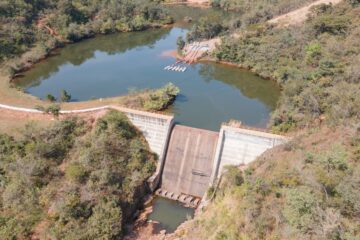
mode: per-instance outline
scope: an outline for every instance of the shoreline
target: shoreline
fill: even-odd
[[[49,58],[58,54],[57,52],[62,50],[67,45],[80,43],[83,41],[105,35],[112,35],[110,34],[96,34],[93,36],[84,38],[76,42],[62,42],[60,45],[53,48],[47,53],[30,62],[25,60],[26,54],[36,51],[36,46],[27,51],[20,56],[8,60],[0,63],[0,104],[16,107],[33,108],[40,105],[45,107],[54,104],[27,93],[21,88],[17,87],[14,81],[24,73],[33,68],[40,62],[45,61]],[[111,104],[115,104],[122,106],[121,102],[127,98],[131,98],[134,94],[127,93],[129,94],[110,97],[99,98],[94,100],[88,100],[76,102],[56,103],[60,105],[62,110],[73,110],[85,108],[101,107],[102,106]],[[143,31],[160,28],[167,28],[172,27],[175,23],[169,24],[155,24],[148,27]],[[13,76],[9,73],[6,72],[15,65],[20,65]],[[139,93],[135,93],[135,95],[142,94],[149,89],[145,89]],[[112,33],[112,34],[121,33],[121,32]]]
[[[215,63],[232,67],[239,68],[243,70],[248,71],[266,80],[272,81],[278,86],[281,88],[281,86],[277,83],[276,79],[273,78],[269,76],[263,76],[259,75],[256,71],[255,72],[252,68],[246,67],[240,64],[232,62],[221,60],[216,60],[215,58],[207,56],[203,57],[202,57],[194,62],[195,63],[201,63],[201,62],[205,63],[209,62],[211,63]],[[168,50],[164,52],[163,52],[162,56],[170,57],[169,56],[176,58],[178,60],[184,60],[184,56],[180,55],[177,51],[178,50]]]

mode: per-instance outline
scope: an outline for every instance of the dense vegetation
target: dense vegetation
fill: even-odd
[[[358,3],[347,1],[335,7],[323,5],[314,8],[311,16],[303,26],[297,26],[286,28],[275,28],[271,26],[261,25],[250,28],[238,38],[224,38],[224,42],[213,55],[219,60],[230,61],[252,70],[261,76],[276,80],[284,89],[279,105],[273,116],[272,124],[276,130],[287,131],[292,128],[305,126],[316,120],[321,121],[325,119],[328,123],[335,124],[351,120],[360,121],[360,104],[360,71],[359,67],[360,61],[360,8]]]
[[[131,124],[123,114],[113,111],[98,119],[96,123],[87,122],[77,119],[68,119],[55,124],[52,128],[45,130],[30,127],[25,130],[21,141],[5,135],[0,135],[0,239],[30,239],[32,235],[42,239],[119,239],[123,234],[124,224],[128,222],[146,191],[145,182],[155,169],[154,155],[150,153],[143,137]]]
[[[180,91],[178,87],[171,83],[170,83],[159,89],[155,90],[149,94],[149,98],[145,99],[143,103],[143,108],[147,110],[152,110],[159,111],[164,110],[175,101],[176,98]]]
[[[11,0],[2,0],[0,4],[0,61],[23,53],[30,48],[36,47],[34,51],[26,57],[28,61],[36,60],[44,56],[52,49],[61,45],[65,42],[73,42],[85,38],[91,37],[97,34],[105,34],[119,31],[123,32],[128,31],[135,31],[142,30],[151,26],[155,26],[172,22],[172,19],[164,12],[162,8],[149,0],[139,0],[135,1],[127,0],[105,1],[97,0],[93,1],[85,0],[62,0],[58,1],[52,0],[39,0],[33,1],[19,0],[15,1]]]
[[[359,127],[360,113],[360,0],[346,0],[336,6],[322,5],[313,8],[308,20],[302,25],[279,28],[262,23],[267,17],[246,26],[242,25],[242,31],[236,36],[225,37],[212,56],[218,60],[231,62],[250,69],[261,76],[275,80],[283,89],[281,98],[273,115],[271,125],[276,132],[292,132],[299,131],[296,137],[287,144],[264,154],[244,171],[234,167],[229,167],[221,180],[219,189],[215,192],[215,198],[205,211],[176,234],[181,239],[268,239],[335,239],[354,240],[360,238],[360,206],[358,200],[360,196],[360,131]],[[247,1],[236,0],[232,1],[220,0],[217,4],[225,8]],[[281,8],[274,3],[273,9]],[[210,189],[209,194],[213,193],[214,189]],[[280,4],[286,1],[275,1]],[[264,1],[254,1],[260,4]],[[239,4],[240,9],[245,5]]]

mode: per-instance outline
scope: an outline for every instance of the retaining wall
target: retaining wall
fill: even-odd
[[[214,166],[213,170],[210,184],[214,183],[218,176],[218,175],[222,173],[224,166],[229,165],[234,165],[238,166],[242,165],[246,165],[250,163],[267,150],[281,144],[286,142],[287,138],[278,135],[257,131],[240,128],[231,127],[227,126],[222,126],[220,131],[219,138],[215,155],[214,162]]]

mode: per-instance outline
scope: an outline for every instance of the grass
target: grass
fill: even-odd
[[[54,116],[46,114],[36,114],[14,111],[0,108],[0,133],[6,133],[15,137],[19,136],[20,132],[19,129],[23,129],[28,123],[32,123],[42,127],[47,127],[58,120],[63,118],[66,116],[62,116],[59,118],[54,118]],[[144,109],[143,102],[147,101],[151,96],[152,94],[157,92],[157,90],[143,90],[145,91],[130,93],[126,96],[122,96],[78,102],[71,102],[59,103],[61,110],[74,110],[91,108],[111,105],[131,108],[141,110],[150,110],[148,109]],[[25,93],[19,89],[12,87],[10,82],[10,78],[0,69],[0,104],[3,104],[18,107],[31,108],[33,109],[40,106],[46,108],[53,104],[52,102],[44,101],[34,96]],[[82,116],[86,118],[96,118],[103,113],[98,111],[89,113],[75,114],[78,116]],[[162,113],[166,114],[168,112],[164,111]]]
[[[51,103],[25,93],[20,89],[15,88],[11,86],[10,82],[10,78],[2,71],[0,71],[0,103],[12,106],[28,108],[35,108],[35,106],[41,106],[48,107]],[[74,110],[81,109],[98,107],[108,105],[113,105],[126,106],[136,108],[141,108],[134,103],[138,98],[147,97],[150,91],[144,91],[142,92],[138,92],[124,96],[113,97],[109,98],[104,98],[79,102],[68,102],[60,104],[62,110]]]

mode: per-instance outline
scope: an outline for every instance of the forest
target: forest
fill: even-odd
[[[2,0],[0,4],[0,61],[8,59],[21,54],[32,48],[37,48],[28,59],[30,61],[39,58],[47,54],[54,48],[59,47],[68,42],[75,42],[85,38],[93,37],[97,34],[107,34],[115,32],[122,32],[143,30],[150,27],[156,27],[165,24],[172,23],[172,19],[156,2],[144,0],[139,0],[135,1],[129,0],[114,1],[110,0],[62,0],[58,1],[52,0],[36,0],[32,1],[22,0]]]

